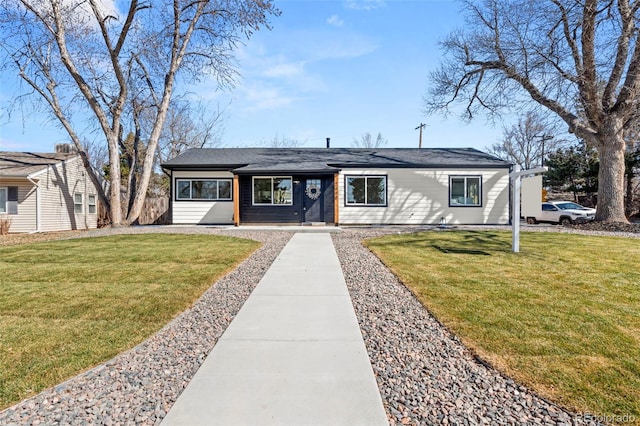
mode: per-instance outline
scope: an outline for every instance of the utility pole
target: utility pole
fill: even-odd
[[[417,130],[419,129],[419,148],[422,148],[422,138],[423,128],[427,125],[421,122],[419,126],[414,129]]]

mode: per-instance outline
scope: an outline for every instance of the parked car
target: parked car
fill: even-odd
[[[567,201],[551,201],[542,203],[540,217],[527,217],[527,223],[532,224],[540,222],[558,223],[563,225],[575,223],[584,223],[593,220],[595,216],[596,209],[585,207],[573,202]]]

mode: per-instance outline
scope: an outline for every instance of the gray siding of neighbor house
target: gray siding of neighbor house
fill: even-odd
[[[24,233],[36,231],[36,198],[34,185],[30,182],[22,179],[2,178],[0,181],[0,187],[18,187],[18,214],[0,214],[0,218],[7,218],[11,221],[9,232],[14,233]]]
[[[509,169],[393,169],[346,169],[341,171],[339,178],[339,198],[340,202],[339,223],[344,225],[387,224],[404,224],[408,225],[439,224],[443,216],[448,224],[507,224],[509,220]],[[345,200],[345,176],[366,175],[387,176],[387,205],[379,207],[361,206],[347,206]],[[482,205],[478,207],[449,206],[449,176],[482,176]]]
[[[84,167],[79,157],[71,159],[46,168],[42,171],[33,174],[31,179],[38,183],[40,200],[40,232],[97,228],[98,197],[95,187],[86,175]],[[18,186],[18,213],[14,215],[8,215],[11,221],[10,232],[15,233],[37,232],[37,199],[38,189],[28,179],[2,178],[0,182],[0,186]],[[75,193],[82,194],[83,202],[82,213],[75,213],[74,198]],[[89,194],[96,196],[96,213],[89,213]]]

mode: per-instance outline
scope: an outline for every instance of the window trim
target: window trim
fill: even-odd
[[[2,210],[0,210],[0,214],[9,214],[8,209],[8,205],[9,199],[8,201],[9,192],[8,187],[0,187],[0,191],[4,191],[5,194],[4,199],[4,206],[1,206],[0,207],[2,207]]]
[[[292,176],[252,176],[251,185],[251,200],[252,206],[265,207],[290,207],[294,205],[294,184]],[[274,199],[273,195],[274,191],[274,179],[286,179],[290,180],[291,184],[291,199],[289,203],[274,203]],[[255,179],[271,179],[271,203],[255,203]]]
[[[73,197],[74,209],[74,214],[83,214],[84,212],[84,194],[80,192],[75,192]],[[76,200],[76,196],[80,195],[80,201],[79,204]],[[75,208],[80,205],[79,211]]]
[[[344,175],[344,207],[365,207],[369,208],[382,207],[388,207],[388,175],[374,175]],[[380,178],[384,179],[384,204],[371,204],[367,203],[367,178]],[[348,178],[365,178],[365,203],[349,203],[348,196]]]
[[[96,194],[88,194],[87,197],[87,210],[88,214],[97,214],[97,198]],[[93,204],[91,201],[92,197],[93,199]],[[91,211],[93,206],[93,212]]]
[[[448,202],[450,207],[454,208],[458,207],[463,208],[477,208],[483,206],[483,179],[482,175],[449,175]],[[464,192],[465,190],[464,199],[468,198],[467,193],[467,180],[471,178],[474,179],[478,179],[479,187],[479,191],[478,195],[479,199],[479,203],[475,204],[454,204],[451,202],[452,198],[452,179],[464,179]]]
[[[224,202],[233,201],[233,178],[218,178],[214,177],[210,178],[188,177],[176,177],[174,180],[174,201],[179,202]],[[215,195],[219,198],[193,198],[193,181],[216,181],[217,194]],[[178,185],[180,181],[189,181],[189,198],[179,198]],[[229,183],[230,191],[229,198],[220,198],[220,181],[225,181]]]

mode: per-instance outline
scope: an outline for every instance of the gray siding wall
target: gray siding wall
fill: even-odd
[[[339,224],[408,224],[412,225],[429,224],[439,224],[443,216],[448,224],[507,224],[509,220],[509,178],[507,169],[467,170],[441,169],[363,169],[355,170],[345,169],[339,174]],[[384,207],[366,207],[346,206],[345,201],[345,175],[386,175],[388,204]],[[449,179],[451,175],[460,176],[482,176],[482,207],[449,207]]]
[[[32,179],[38,183],[39,190],[28,179],[0,179],[0,186],[18,186],[18,215],[8,215],[11,219],[10,232],[16,233],[37,232],[37,199],[39,193],[40,215],[40,232],[97,228],[97,191],[85,172],[85,170],[79,157],[75,157],[32,175]],[[83,203],[82,213],[74,213],[74,193],[82,193]],[[96,213],[89,213],[88,198],[89,194],[96,196]]]
[[[18,214],[0,214],[1,219],[8,218],[11,222],[9,232],[14,233],[23,233],[34,232],[36,229],[36,205],[35,186],[27,180],[21,179],[12,179],[2,178],[0,181],[0,187],[18,187]]]

